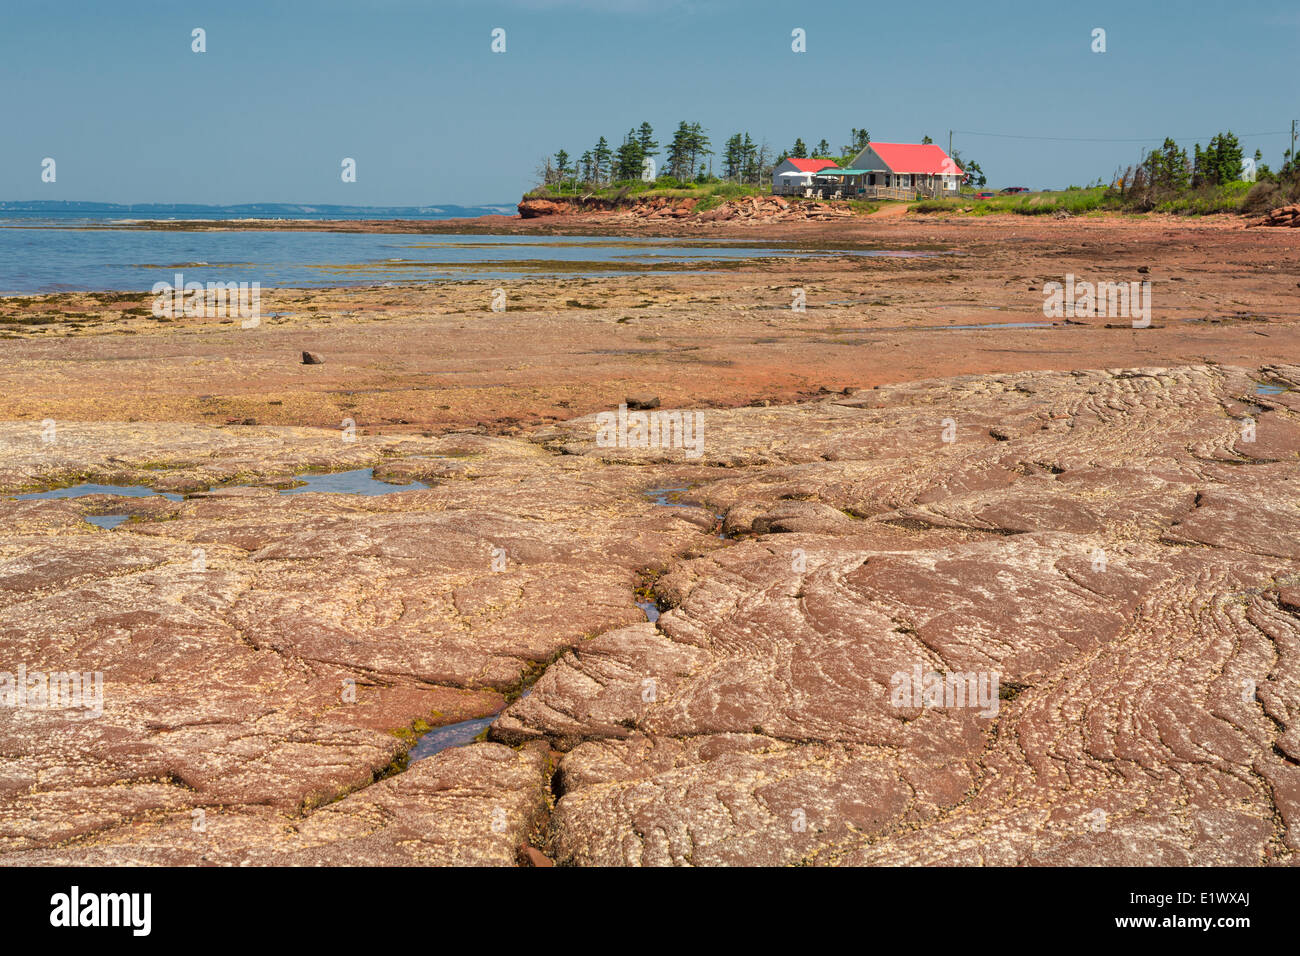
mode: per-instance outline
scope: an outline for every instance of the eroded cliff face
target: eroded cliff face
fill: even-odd
[[[778,195],[759,195],[727,200],[697,208],[699,201],[694,198],[675,199],[666,197],[630,197],[618,200],[584,196],[551,199],[525,198],[517,206],[520,217],[525,220],[547,217],[584,217],[599,221],[611,220],[618,223],[655,222],[667,220],[688,220],[694,223],[735,223],[766,224],[854,219],[854,211],[841,203],[816,201],[790,200]]]
[[[565,864],[1258,863],[1293,861],[1300,837],[1300,366],[1191,366],[941,378],[836,395],[800,405],[702,410],[700,458],[675,447],[609,447],[592,415],[513,439],[472,436],[366,438],[310,429],[64,423],[51,443],[30,423],[0,426],[5,490],[83,480],[191,492],[191,498],[0,500],[0,670],[103,672],[102,716],[32,706],[0,710],[0,863],[516,863],[530,846]],[[270,485],[302,471],[359,468],[431,488],[374,497],[277,493]],[[495,714],[487,739],[405,765],[404,754],[424,726]],[[110,531],[83,520],[103,513],[134,516]],[[664,612],[651,623],[634,602],[639,588]]]

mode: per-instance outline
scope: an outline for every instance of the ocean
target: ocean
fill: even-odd
[[[0,294],[21,295],[69,291],[150,291],[157,282],[175,283],[178,271],[186,282],[259,282],[262,288],[393,285],[474,279],[503,279],[563,275],[596,277],[663,270],[704,270],[734,260],[793,255],[906,255],[910,254],[857,250],[796,250],[786,245],[738,241],[586,236],[575,237],[462,234],[435,235],[256,230],[194,230],[130,228],[117,213],[93,215],[82,209],[55,216],[30,214],[21,216],[0,209]]]

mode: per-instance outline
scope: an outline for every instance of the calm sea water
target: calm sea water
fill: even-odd
[[[708,268],[706,263],[771,256],[844,254],[828,250],[798,251],[780,247],[758,247],[742,242],[591,237],[357,234],[295,231],[167,231],[40,224],[0,219],[0,295],[84,290],[149,291],[157,281],[174,282],[175,273],[181,272],[185,282],[260,282],[263,288],[398,284],[470,279],[503,279],[561,274],[593,277],[653,269],[657,265],[675,263]],[[922,253],[853,250],[854,255],[926,255]]]

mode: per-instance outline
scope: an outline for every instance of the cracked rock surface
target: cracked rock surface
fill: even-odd
[[[0,711],[0,862],[515,864],[528,843],[562,864],[1257,864],[1294,862],[1300,833],[1300,366],[1193,366],[941,378],[829,396],[806,404],[702,411],[703,453],[598,446],[593,416],[513,439],[459,435],[341,441],[337,433],[290,428],[64,424],[52,445],[30,423],[1,425],[3,487],[11,492],[63,483],[145,484],[190,498],[0,500],[0,671],[103,671],[103,716],[35,708]],[[380,477],[431,487],[374,497],[275,491],[296,473],[369,467]],[[498,712],[488,740],[402,766],[415,730]],[[899,679],[916,673],[997,679],[991,699],[897,699]],[[651,624],[632,600],[647,585],[663,613]],[[84,522],[97,513],[134,516],[111,531]],[[684,487],[666,508],[645,491]]]
[[[0,711],[0,861],[64,846],[58,859],[79,860],[101,840],[115,845],[157,819],[201,809],[235,828],[241,812],[281,821],[258,830],[269,847],[286,827],[356,790],[374,794],[373,780],[398,769],[419,729],[492,715],[546,662],[583,638],[645,618],[631,598],[641,568],[664,564],[703,536],[695,523],[663,517],[640,491],[638,471],[548,455],[532,443],[466,437],[345,445],[336,434],[274,429],[150,428],[68,424],[49,457],[31,426],[3,426],[11,490],[54,480],[206,488],[211,481],[287,480],[295,472],[374,465],[383,476],[424,480],[432,487],[380,496],[310,493],[283,495],[268,487],[219,488],[175,502],[160,498],[0,500],[0,672],[103,674],[102,715],[85,708],[7,707]],[[482,784],[458,783],[479,800],[501,789],[500,805],[539,800],[546,780],[536,768],[526,774],[491,772]],[[477,854],[472,827],[462,847],[433,848],[433,858],[455,863]],[[133,513],[133,520],[105,531],[82,519],[107,509]],[[384,781],[394,800],[419,803],[421,793]]]
[[[727,549],[676,562],[655,587],[664,614],[569,651],[493,725],[498,740],[549,739],[568,752],[560,765],[549,847],[559,862],[582,864],[1116,864],[1253,864],[1292,859],[1300,843],[1300,624],[1293,591],[1300,576],[1300,405],[1293,391],[1256,396],[1256,380],[1296,386],[1300,368],[1277,366],[1259,370],[1200,367],[976,377],[885,388],[803,406],[709,414],[706,458],[735,464],[733,475],[693,487],[691,495],[726,514],[725,528],[741,538]],[[893,676],[914,671],[1000,675],[996,714],[971,706],[900,706],[891,696]],[[577,422],[547,438],[571,454],[600,457]]]

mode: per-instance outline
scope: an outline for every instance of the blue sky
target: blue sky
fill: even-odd
[[[1240,135],[1287,130],[1300,111],[1295,70],[1300,39],[1300,3],[1275,0],[1047,3],[1041,2],[881,3],[828,0],[814,4],[734,0],[441,0],[88,1],[53,4],[4,3],[0,15],[0,199],[58,199],[127,202],[323,202],[383,205],[515,202],[543,156],[562,147],[575,157],[604,134],[615,145],[629,128],[649,120],[663,141],[680,119],[703,123],[718,150],[731,132],[745,131],[779,151],[800,138],[843,145],[852,127],[866,127],[877,141],[918,141],[925,133],[944,146],[951,128],[959,151],[979,161],[994,186],[1056,187],[1095,180],[1139,158],[1142,142],[1062,142],[1182,138],[1186,146],[1229,127]],[[1276,167],[1290,135],[1241,137]],[[191,53],[192,28],[207,30],[207,53]],[[340,181],[342,158],[357,159],[357,182]],[[1090,51],[1093,28],[1107,30],[1107,53]],[[506,53],[491,53],[491,30],[506,29]],[[41,183],[41,160],[57,161],[57,182]],[[807,53],[791,52],[791,30],[806,30]],[[971,133],[1010,134],[1041,139],[998,138]]]

